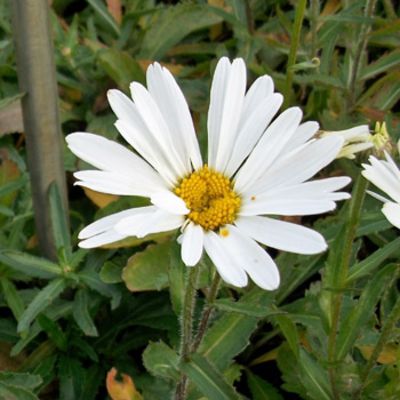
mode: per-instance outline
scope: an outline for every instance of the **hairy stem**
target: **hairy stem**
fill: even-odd
[[[361,216],[362,206],[364,200],[367,181],[360,175],[355,184],[352,194],[352,199],[349,208],[348,221],[344,235],[342,252],[340,260],[337,266],[338,270],[336,285],[337,291],[334,296],[333,301],[332,319],[328,342],[329,377],[333,395],[335,399],[340,399],[340,394],[337,387],[336,376],[336,344],[337,334],[339,327],[340,314],[343,300],[343,291],[345,287],[349,269],[353,243]]]
[[[200,269],[199,267],[189,268],[189,275],[187,281],[184,301],[181,318],[181,336],[180,357],[180,361],[183,362],[187,360],[190,355],[193,337],[193,318],[195,306],[196,294],[196,285],[199,277]],[[186,374],[182,374],[176,387],[175,396],[175,400],[182,400],[186,399],[188,382]]]

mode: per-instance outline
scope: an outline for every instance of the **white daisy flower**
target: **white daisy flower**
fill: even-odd
[[[363,164],[363,168],[362,175],[377,187],[388,195],[392,200],[373,192],[368,191],[369,194],[383,202],[382,212],[391,224],[400,229],[400,172],[394,161],[386,151],[385,154],[386,160],[380,160],[373,156],[368,157],[370,164]]]
[[[271,123],[282,103],[282,94],[275,93],[272,79],[268,76],[259,77],[246,93],[246,68],[243,59],[237,59],[232,62],[223,57],[217,64],[212,84],[208,116],[208,162],[203,162],[188,106],[182,93],[170,72],[156,63],[147,69],[147,89],[135,81],[131,85],[132,100],[116,89],[108,92],[110,104],[118,119],[115,125],[124,138],[138,154],[119,144],[97,135],[79,132],[69,135],[66,139],[72,152],[98,169],[76,172],[77,184],[103,193],[148,197],[153,205],[123,211],[98,220],[82,230],[79,235],[81,248],[92,248],[120,240],[129,236],[141,237],[153,233],[180,229],[182,233],[180,237],[182,259],[187,266],[196,266],[205,251],[213,262],[222,278],[229,284],[239,287],[247,286],[249,276],[261,289],[274,290],[279,286],[280,278],[276,264],[260,244],[281,250],[303,254],[312,254],[324,251],[327,246],[323,237],[314,230],[277,219],[271,216],[311,215],[323,213],[335,209],[335,201],[350,198],[346,192],[334,192],[349,183],[349,177],[337,177],[305,182],[334,159],[342,147],[343,139],[338,137],[312,139],[319,127],[316,122],[300,123],[303,114],[298,107],[288,108]]]

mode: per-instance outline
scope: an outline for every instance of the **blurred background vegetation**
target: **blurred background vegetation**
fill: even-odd
[[[386,121],[392,143],[399,139],[400,59],[400,6],[393,0],[351,0],[207,0],[168,1],[142,0],[52,0],[50,4],[63,134],[83,130],[119,140],[114,124],[115,118],[106,101],[106,90],[116,87],[127,93],[131,81],[145,82],[145,67],[158,60],[173,72],[191,107],[200,140],[204,147],[210,80],[218,57],[243,57],[247,63],[249,84],[262,74],[272,75],[277,89],[285,95],[285,106],[299,105],[306,118],[318,120],[323,130],[338,130],[365,123],[373,129],[376,121]],[[113,366],[130,375],[145,399],[166,399],[179,374],[174,351],[179,342],[178,315],[184,270],[176,258],[177,247],[164,236],[141,241],[131,240],[91,252],[75,249],[79,230],[94,219],[130,206],[145,204],[143,199],[116,198],[73,187],[72,173],[82,163],[65,149],[64,162],[68,180],[72,237],[65,222],[57,190],[50,190],[54,233],[58,250],[58,262],[40,258],[34,224],[22,119],[9,2],[0,2],[0,385],[0,399],[56,399],[86,400],[107,398],[105,376]],[[238,292],[224,286],[215,306],[214,323],[199,350],[198,368],[209,362],[219,374],[213,376],[223,394],[238,393],[250,399],[400,399],[399,329],[396,318],[399,241],[373,200],[363,198],[365,186],[358,180],[360,157],[354,161],[338,160],[328,174],[346,173],[356,180],[352,202],[330,217],[304,219],[304,223],[315,226],[331,243],[330,253],[311,257],[275,253],[283,278],[281,289],[269,294],[253,286]],[[193,375],[190,399],[197,399],[209,392],[199,377]],[[224,383],[236,385],[235,393],[225,388]],[[205,273],[200,288],[207,286],[209,276]]]

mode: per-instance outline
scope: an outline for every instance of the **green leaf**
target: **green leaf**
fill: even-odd
[[[150,343],[147,347],[143,353],[143,362],[145,367],[152,375],[170,379],[176,381],[180,378],[180,373],[178,367],[179,362],[179,358],[175,351],[163,342],[156,343]]]
[[[122,278],[121,276],[122,270],[122,266],[112,261],[106,261],[100,271],[100,277],[102,281],[106,283],[111,284],[122,282]]]
[[[337,338],[336,355],[337,359],[340,360],[344,358],[353,345],[362,327],[375,312],[375,308],[378,301],[389,280],[393,275],[397,269],[397,265],[391,263],[374,275],[374,279],[369,282],[363,290],[356,307],[353,307],[351,311],[340,327]]]
[[[213,303],[216,308],[222,311],[238,313],[243,314],[247,316],[259,318],[264,318],[267,316],[283,313],[272,306],[272,298],[271,301],[271,306],[259,306],[255,304],[233,301],[230,299],[218,299]]]
[[[76,292],[74,301],[73,316],[76,322],[83,332],[88,336],[98,336],[98,332],[96,327],[91,317],[89,308],[89,304],[90,298],[86,289],[81,289]]]
[[[0,100],[0,109],[4,108],[9,105],[17,101],[20,101],[21,99],[25,94],[26,93],[18,93],[18,94],[7,97]]]
[[[113,79],[120,89],[125,90],[129,89],[129,84],[133,81],[137,81],[143,83],[145,82],[145,74],[137,61],[126,52],[113,48],[109,48],[107,49],[103,49],[98,52],[98,56],[99,62],[111,79]]]
[[[170,264],[168,272],[169,282],[169,290],[173,309],[176,315],[180,317],[184,299],[185,291],[185,279],[187,268],[184,264],[181,258],[181,252],[180,247],[176,241],[171,242],[170,255]]]
[[[195,31],[214,25],[222,20],[219,16],[215,15],[207,5],[201,4],[179,4],[165,8],[160,8],[155,11],[152,22],[143,39],[141,51],[141,57],[149,59],[161,59],[169,49],[178,43],[186,36]]]
[[[373,253],[363,260],[353,265],[350,269],[347,281],[349,283],[355,280],[363,277],[370,274],[378,267],[388,258],[395,254],[399,250],[400,244],[400,237],[394,240],[383,247],[377,250]]]
[[[268,382],[256,375],[247,370],[246,373],[248,385],[252,396],[250,397],[254,400],[283,400],[283,397],[280,395],[278,390],[272,385]]]
[[[13,282],[6,278],[2,278],[0,281],[1,286],[3,295],[6,302],[8,306],[11,310],[16,320],[18,321],[24,310],[24,303],[15,286]]]
[[[300,356],[299,355],[299,338],[297,330],[295,323],[291,319],[291,318],[285,315],[276,315],[274,318],[277,322],[281,331],[285,337],[288,343],[290,348],[293,352],[296,357]]]
[[[170,262],[170,254],[171,242],[168,241],[164,243],[149,245],[144,251],[136,253],[128,260],[127,264],[123,270],[122,277],[128,289],[133,292],[155,290],[160,290],[168,286],[168,270]]]
[[[46,309],[63,291],[66,287],[66,282],[63,278],[59,278],[52,281],[45,287],[40,291],[29,305],[21,316],[18,326],[17,331],[19,332],[23,332],[28,330],[29,326],[39,313]]]
[[[206,396],[207,399],[214,400],[232,400],[241,398],[234,388],[228,383],[223,375],[204,357],[196,353],[191,356],[190,362],[181,363],[181,369],[189,378],[191,382],[195,384],[199,391]]]
[[[304,349],[300,349],[299,360],[299,366],[302,372],[303,385],[305,386],[309,394],[313,399],[318,400],[331,400],[332,398],[327,374],[325,369],[320,367],[322,366],[317,363],[315,359],[308,354]]]
[[[389,53],[382,56],[376,61],[370,64],[364,68],[361,72],[359,80],[365,80],[373,78],[377,75],[385,72],[400,65],[400,52],[397,50]]]
[[[65,334],[61,329],[59,325],[53,320],[43,314],[40,314],[37,319],[40,326],[47,334],[54,344],[62,351],[66,351],[68,346],[67,342],[67,338]]]
[[[0,381],[2,384],[19,387],[22,387],[26,389],[33,389],[39,386],[42,382],[41,376],[27,373],[10,372],[6,371],[0,371]]]
[[[17,387],[5,385],[0,382],[0,397],[1,399],[12,400],[39,400],[39,399],[32,391]]]
[[[49,198],[51,221],[53,233],[54,238],[57,251],[65,251],[66,260],[62,260],[66,262],[70,260],[72,251],[70,233],[68,225],[66,210],[64,209],[59,189],[55,181],[49,186]]]
[[[87,0],[88,2],[93,8],[102,20],[113,30],[115,34],[119,36],[120,34],[120,29],[113,17],[111,16],[103,2],[100,0]]]
[[[40,278],[49,279],[54,278],[60,275],[62,271],[58,265],[48,260],[41,258],[25,253],[13,250],[0,250],[0,261],[18,272],[22,272],[28,276]]]

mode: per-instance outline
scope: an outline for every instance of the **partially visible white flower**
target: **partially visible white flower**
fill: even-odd
[[[363,168],[362,175],[368,180],[385,193],[390,199],[376,193],[368,191],[369,194],[383,202],[382,212],[391,224],[400,229],[400,172],[396,164],[387,152],[385,152],[386,160],[380,160],[373,156],[368,157],[370,164],[363,164]]]
[[[188,105],[172,74],[156,62],[147,69],[147,88],[136,82],[131,83],[131,99],[118,90],[111,90],[108,94],[110,105],[117,117],[116,127],[127,142],[135,149],[135,153],[117,143],[97,135],[81,132],[70,134],[66,140],[72,152],[98,169],[76,172],[77,184],[100,192],[119,195],[148,197],[151,202],[150,206],[130,209],[102,218],[83,229],[79,235],[81,247],[88,248],[98,247],[131,236],[142,237],[149,234],[180,229],[181,256],[187,267],[196,265],[205,251],[211,259],[222,278],[228,283],[239,287],[247,286],[248,276],[261,288],[272,290],[279,286],[280,278],[276,263],[258,243],[278,249],[303,254],[315,254],[325,250],[327,245],[321,234],[309,228],[279,220],[274,216],[314,215],[333,210],[337,201],[349,198],[349,193],[336,192],[350,182],[349,177],[335,177],[308,181],[336,157],[343,144],[343,137],[313,138],[319,127],[316,122],[301,123],[302,111],[297,107],[289,108],[275,118],[284,97],[275,91],[272,79],[268,76],[259,77],[246,93],[246,68],[243,59],[236,59],[232,63],[225,57],[218,62],[213,79],[208,117],[208,151],[207,164],[203,162]]]
[[[374,146],[373,137],[370,133],[368,125],[361,125],[349,129],[337,131],[321,131],[320,135],[321,137],[338,136],[344,138],[344,143],[341,150],[336,158],[344,158],[353,159],[355,158],[355,154],[366,150]]]

